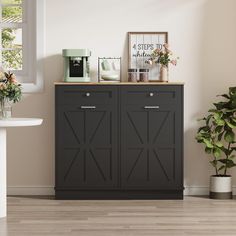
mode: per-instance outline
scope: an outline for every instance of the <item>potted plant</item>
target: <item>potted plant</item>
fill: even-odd
[[[169,49],[169,45],[168,44],[164,44],[163,47],[163,49],[158,49],[160,48],[155,49],[151,54],[150,58],[146,61],[149,65],[153,65],[153,63],[161,65],[160,66],[160,81],[167,82],[168,82],[168,65],[171,64],[175,66],[177,65],[177,61],[179,58],[180,57],[174,58],[173,55],[172,51]]]
[[[205,152],[211,156],[210,163],[213,167],[215,171],[215,175],[210,176],[210,198],[217,199],[232,199],[232,181],[231,177],[228,173],[229,169],[236,166],[234,161],[235,157],[234,153],[236,150],[235,134],[236,122],[236,87],[231,87],[228,94],[218,95],[224,98],[224,100],[214,104],[215,108],[209,110],[208,116],[199,120],[205,123],[204,125],[198,129],[196,140],[200,143],[204,144],[205,148]]]
[[[15,75],[14,74],[10,72],[6,72],[0,71],[0,119],[4,119],[12,117],[11,116],[11,109],[12,103],[15,103],[20,101],[22,95],[21,86],[16,79]]]

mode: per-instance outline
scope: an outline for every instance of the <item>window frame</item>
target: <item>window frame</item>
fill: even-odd
[[[20,80],[22,85],[23,93],[31,93],[42,92],[44,88],[43,68],[44,48],[44,23],[44,14],[45,0],[24,0],[22,5],[23,9],[22,23],[16,23],[16,25],[22,25],[23,34],[22,35],[23,64],[23,70],[15,70],[13,71]],[[1,23],[1,29],[6,27],[8,23]],[[12,26],[15,24],[13,23],[8,24]],[[0,9],[2,6],[0,3]]]
[[[10,70],[18,76],[23,77],[23,76],[27,76],[28,66],[28,58],[27,51],[28,51],[25,45],[28,45],[28,35],[27,37],[28,31],[28,20],[27,13],[29,9],[28,5],[27,7],[27,2],[29,1],[23,0],[22,0],[22,4],[3,4],[2,5],[1,0],[0,1],[0,10],[2,10],[4,5],[4,7],[13,7],[18,6],[20,5],[22,8],[22,22],[18,22],[2,23],[1,21],[0,34],[2,31],[2,30],[10,28],[11,29],[22,29],[22,47],[23,59],[23,63],[22,61],[23,66],[22,70]],[[3,51],[6,50],[12,50],[9,48],[4,48]],[[2,39],[2,35],[1,33],[0,35],[0,39]],[[2,56],[1,54],[0,57]]]

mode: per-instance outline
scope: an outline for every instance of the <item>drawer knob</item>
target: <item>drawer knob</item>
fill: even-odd
[[[154,93],[150,93],[149,96],[152,97],[154,96]]]
[[[90,95],[90,93],[86,93],[86,97],[89,97]]]

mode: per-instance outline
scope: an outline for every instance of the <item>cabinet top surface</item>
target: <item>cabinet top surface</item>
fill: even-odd
[[[95,82],[89,82],[85,83],[77,82],[54,82],[54,85],[113,85],[111,86],[130,85],[136,86],[143,85],[184,85],[184,82],[145,82],[147,83],[141,82],[136,82],[138,83],[130,82],[118,82],[120,83],[114,82],[115,83],[107,82],[101,82],[103,83]]]

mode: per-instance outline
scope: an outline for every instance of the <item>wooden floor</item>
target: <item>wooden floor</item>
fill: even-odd
[[[129,235],[142,236],[152,235],[159,236],[163,235],[176,236],[183,235],[194,236],[198,235],[205,236],[210,235],[219,236],[236,235],[236,199],[227,201],[223,200],[212,200],[202,197],[186,197],[184,201],[179,200],[139,201],[57,201],[49,198],[39,197],[8,197],[8,217],[5,219],[0,219],[0,236],[33,236],[37,235],[52,236],[66,236],[70,235],[83,236],[131,236]]]

